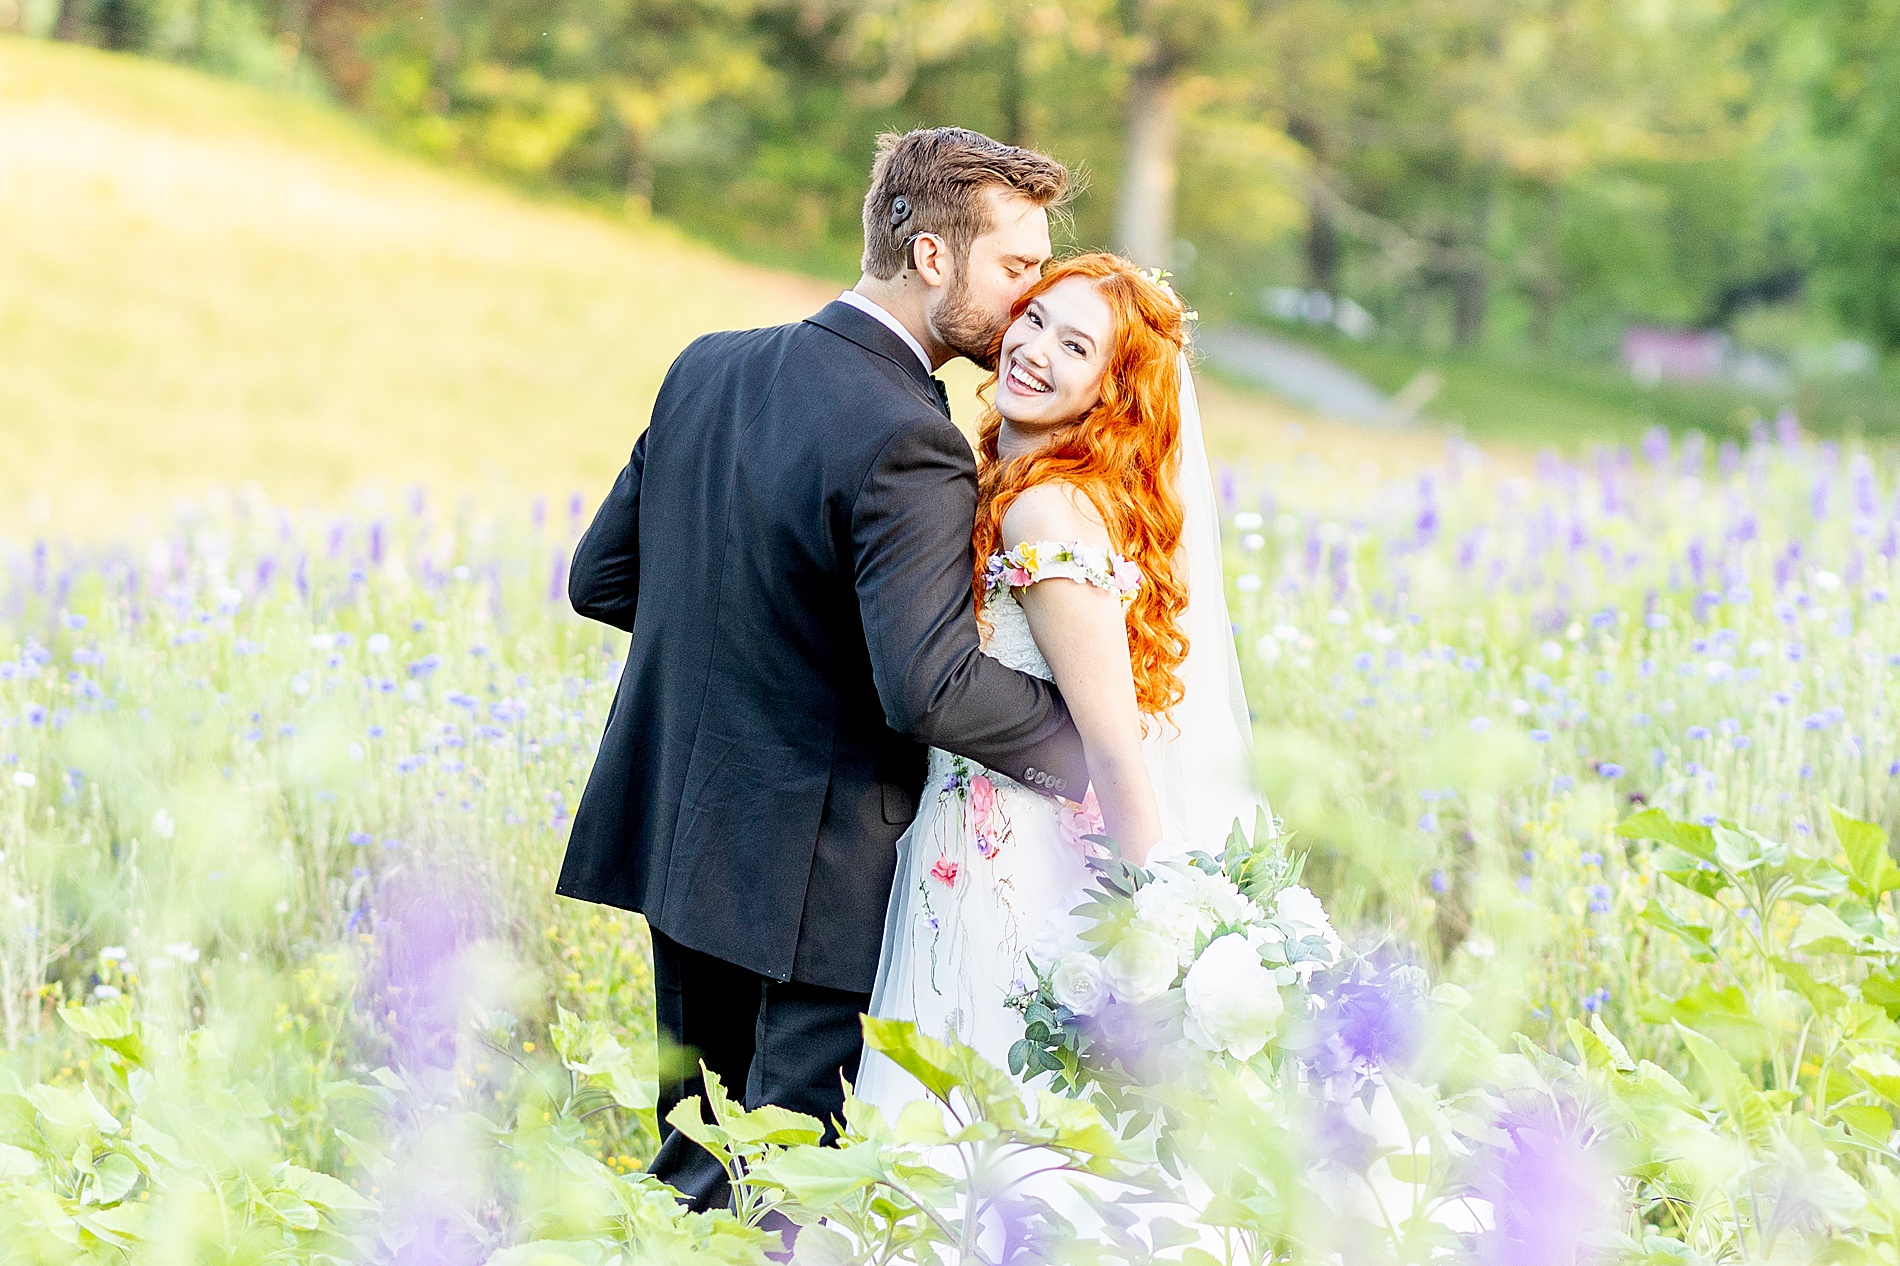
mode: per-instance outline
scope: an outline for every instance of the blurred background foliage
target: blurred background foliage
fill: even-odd
[[[1571,358],[1605,360],[1628,321],[1717,328],[1788,354],[1850,336],[1890,349],[1900,336],[1900,0],[772,0],[0,0],[0,27],[152,54],[336,99],[421,151],[540,187],[657,213],[741,255],[844,278],[855,266],[862,177],[878,130],[953,121],[1048,149],[1089,172],[1091,189],[1075,206],[1074,237],[1173,265],[1213,315],[1253,314],[1261,286],[1286,283],[1354,297],[1395,340],[1422,347],[1552,348]]]

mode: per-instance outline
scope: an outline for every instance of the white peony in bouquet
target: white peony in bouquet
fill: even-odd
[[[1029,951],[1036,985],[1010,1001],[1025,1017],[1025,1035],[1010,1051],[1011,1071],[1019,1076],[1053,1071],[1055,1090],[1105,1089],[1178,1080],[1209,1059],[1244,1065],[1272,1047],[1289,1009],[1308,1007],[1306,986],[1315,972],[1338,962],[1342,946],[1319,900],[1298,884],[1300,862],[1286,857],[1263,814],[1251,843],[1237,825],[1219,857],[1199,852],[1142,869],[1119,860],[1096,863],[1100,881],[1074,909],[1053,918]]]

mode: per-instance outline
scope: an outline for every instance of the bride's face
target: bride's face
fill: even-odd
[[[1072,276],[1035,298],[1005,333],[1000,350],[995,408],[1018,431],[1033,431],[1074,422],[1099,402],[1104,373],[1113,348],[1115,330],[1112,310],[1090,279]]]

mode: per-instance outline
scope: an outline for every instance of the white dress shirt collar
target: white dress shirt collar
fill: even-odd
[[[901,322],[876,302],[853,290],[846,290],[839,296],[839,300],[867,314],[897,334],[919,359],[928,375],[934,371],[931,361],[920,343]]]

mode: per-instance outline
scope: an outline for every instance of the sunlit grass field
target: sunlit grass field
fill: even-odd
[[[792,320],[817,307],[828,287],[731,263],[659,226],[627,224],[537,201],[397,157],[333,111],[133,58],[0,38],[0,206],[9,244],[0,257],[0,417],[8,458],[0,467],[0,500],[19,529],[18,509],[34,501],[62,527],[212,488],[259,480],[281,497],[333,499],[369,480],[425,479],[443,488],[602,488],[630,448],[668,363],[690,338],[709,329]]]

